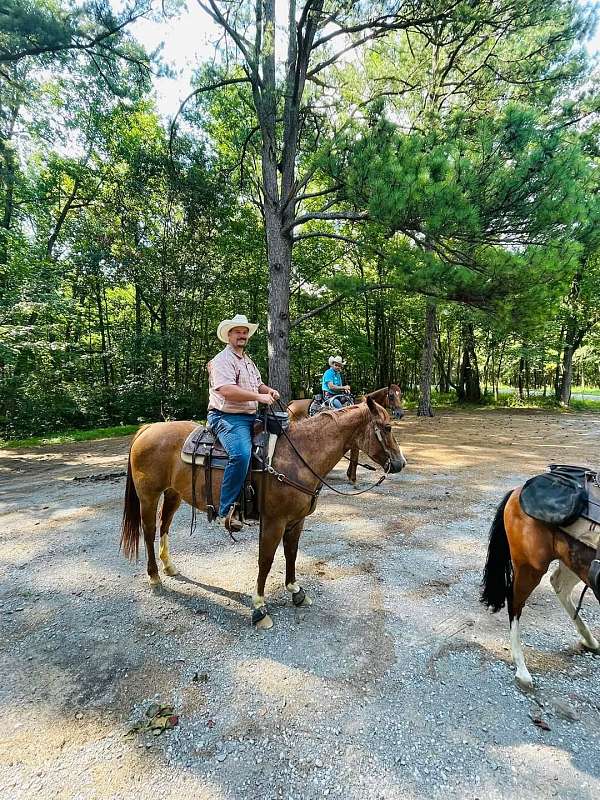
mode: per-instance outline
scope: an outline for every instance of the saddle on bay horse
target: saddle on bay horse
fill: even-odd
[[[549,472],[531,478],[525,483],[520,495],[520,504],[523,511],[530,516],[540,521],[556,526],[569,535],[596,550],[596,558],[592,561],[589,571],[590,585],[600,602],[600,473],[584,467],[552,464],[548,468]]]
[[[356,399],[351,394],[345,393],[340,393],[326,397],[322,394],[318,394],[314,395],[308,411],[309,418],[310,417],[314,416],[324,409],[336,410],[334,406],[332,406],[332,399],[339,398],[344,406],[354,404]]]
[[[289,427],[289,416],[280,412],[271,412],[265,419],[258,418],[253,431],[251,463],[242,489],[238,501],[240,508],[240,519],[245,520],[249,519],[258,520],[260,516],[259,499],[252,481],[252,473],[263,472],[271,462],[279,433]],[[196,468],[204,468],[205,499],[208,521],[212,522],[217,516],[218,502],[215,506],[212,486],[213,470],[225,470],[229,457],[227,452],[209,426],[198,425],[189,435],[184,442],[181,453],[182,460],[192,466],[192,504],[195,508],[195,488]]]

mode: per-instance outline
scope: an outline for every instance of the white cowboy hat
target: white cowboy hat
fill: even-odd
[[[341,356],[333,356],[329,357],[328,361],[330,368],[335,363],[341,366],[345,365],[347,363],[346,362],[342,360]]]
[[[219,340],[225,343],[228,343],[228,334],[231,329],[235,327],[244,327],[248,328],[248,339],[255,333],[258,328],[258,324],[250,323],[245,315],[237,314],[231,319],[226,319],[220,322],[217,328],[217,336]]]

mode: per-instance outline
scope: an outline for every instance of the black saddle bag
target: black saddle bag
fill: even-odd
[[[520,504],[523,511],[530,516],[545,523],[560,526],[570,525],[583,514],[587,507],[587,493],[585,488],[586,474],[590,471],[585,468],[565,465],[549,465],[550,472],[535,476],[525,483],[520,495]]]

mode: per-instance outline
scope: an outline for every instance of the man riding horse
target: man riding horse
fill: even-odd
[[[329,369],[324,373],[322,380],[322,392],[324,398],[332,408],[340,409],[345,405],[354,401],[350,394],[350,385],[344,385],[341,370],[345,363],[340,356],[331,356],[328,361],[329,365]]]
[[[207,366],[209,377],[209,398],[207,423],[230,456],[224,473],[220,496],[219,515],[223,520],[225,528],[231,532],[239,531],[242,527],[236,502],[243,485],[251,459],[252,435],[258,404],[272,405],[280,396],[276,390],[263,383],[258,368],[245,352],[248,339],[258,330],[258,325],[247,321],[246,316],[238,314],[231,319],[222,320],[217,329],[217,338],[227,346],[213,358]]]

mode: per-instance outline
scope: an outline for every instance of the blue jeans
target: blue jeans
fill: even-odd
[[[243,486],[250,462],[252,445],[252,432],[256,418],[254,414],[225,413],[218,411],[208,411],[207,422],[211,429],[218,437],[229,456],[228,463],[224,473],[221,489],[219,512],[219,516],[225,517],[237,499]]]
[[[326,394],[325,397],[329,400],[329,404],[332,408],[339,409],[343,408],[347,404],[348,400],[348,396],[343,394],[334,395]]]

